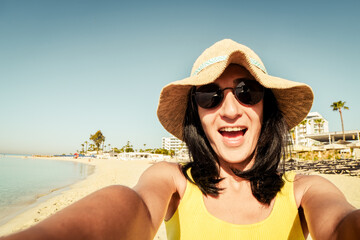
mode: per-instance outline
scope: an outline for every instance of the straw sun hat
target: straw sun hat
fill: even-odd
[[[271,89],[278,103],[279,109],[283,114],[289,129],[293,128],[303,120],[307,115],[311,108],[313,100],[313,93],[311,88],[307,84],[292,81],[268,75],[268,74],[261,60],[251,49],[227,38],[216,43],[204,51],[195,62],[192,69],[190,77],[170,83],[163,88],[161,92],[157,113],[159,120],[166,130],[178,138],[183,140],[183,122],[188,99],[187,98],[188,93],[192,86],[196,86],[208,84],[215,81],[224,71],[229,64],[234,63],[245,67],[258,82],[265,87]]]

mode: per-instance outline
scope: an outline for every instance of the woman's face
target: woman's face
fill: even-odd
[[[203,129],[212,147],[219,159],[221,166],[225,163],[230,164],[234,167],[241,168],[245,170],[249,168],[249,163],[253,163],[254,156],[254,152],[260,134],[263,115],[263,100],[256,104],[251,106],[241,104],[235,97],[230,89],[224,91],[224,99],[217,107],[210,109],[198,108],[199,115]],[[228,88],[233,88],[237,79],[241,78],[254,79],[246,69],[238,65],[229,65],[224,72],[215,82],[221,89]]]

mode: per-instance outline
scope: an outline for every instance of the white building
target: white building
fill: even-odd
[[[173,136],[171,137],[163,137],[162,140],[162,148],[168,150],[172,150],[174,151],[176,155],[187,155],[187,153],[188,151],[185,143],[179,139]]]
[[[292,143],[295,145],[311,146],[319,144],[318,143],[318,142],[312,139],[308,138],[306,138],[306,135],[310,135],[319,134],[327,132],[329,132],[329,126],[328,121],[324,118],[317,112],[312,112],[307,115],[307,116],[301,123],[294,128],[292,129],[291,134],[294,142]]]
[[[117,158],[121,160],[146,160],[155,162],[160,161],[169,160],[170,156],[165,156],[162,154],[156,154],[141,152],[142,153],[136,152],[123,152],[118,154]]]

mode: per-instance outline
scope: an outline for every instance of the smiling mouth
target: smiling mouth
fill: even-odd
[[[223,137],[232,138],[243,136],[244,136],[247,130],[247,128],[235,127],[226,127],[219,129],[219,132]]]

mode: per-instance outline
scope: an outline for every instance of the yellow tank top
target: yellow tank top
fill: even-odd
[[[272,239],[276,240],[289,239],[304,239],[297,207],[294,196],[293,187],[293,181],[296,173],[290,172],[283,178],[285,183],[282,189],[277,193],[272,211],[266,219],[257,223],[245,225],[233,224],[219,219],[209,213],[204,205],[202,193],[197,186],[188,181],[184,195],[176,211],[170,220],[165,222],[168,240],[187,239],[195,240],[199,239],[203,240],[220,239],[259,239]]]

